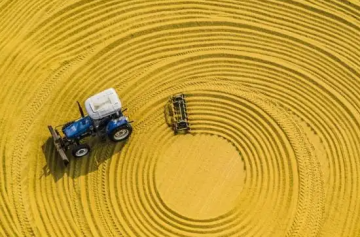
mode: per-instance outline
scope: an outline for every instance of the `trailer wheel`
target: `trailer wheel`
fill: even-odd
[[[74,157],[79,158],[87,155],[90,151],[90,146],[86,144],[81,144],[77,146],[72,149],[72,154]]]
[[[114,142],[118,142],[123,141],[127,139],[128,139],[132,132],[132,127],[128,125],[123,125],[119,127],[114,129],[109,135],[109,139],[113,141]]]

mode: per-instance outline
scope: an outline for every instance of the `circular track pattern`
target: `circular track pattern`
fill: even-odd
[[[0,3],[0,80],[1,86],[0,101],[0,236],[294,236],[357,236],[360,232],[360,153],[359,149],[360,139],[360,6],[358,1],[232,1],[72,1],[4,1]],[[127,115],[134,121],[132,135],[127,142],[103,143],[96,139],[89,140],[91,154],[79,159],[72,159],[65,168],[56,152],[46,126],[63,124],[79,117],[75,103],[109,87],[115,88],[127,110]],[[170,96],[177,93],[185,93],[191,129],[189,134],[174,135],[164,119],[164,106]]]

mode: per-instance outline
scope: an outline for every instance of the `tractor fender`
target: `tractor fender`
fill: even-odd
[[[120,118],[109,120],[111,121],[107,124],[106,131],[107,134],[111,133],[114,129],[123,125],[128,124],[128,119],[127,121],[126,117],[120,117]]]

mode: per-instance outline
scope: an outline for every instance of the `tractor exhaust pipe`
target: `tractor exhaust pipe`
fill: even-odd
[[[82,119],[84,117],[84,113],[82,108],[79,102],[77,101],[78,106]]]

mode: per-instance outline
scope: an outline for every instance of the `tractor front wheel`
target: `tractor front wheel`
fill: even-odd
[[[79,158],[87,155],[90,151],[90,146],[86,144],[81,144],[77,146],[72,149],[72,154],[74,157]]]
[[[132,131],[132,127],[128,125],[124,125],[114,129],[109,135],[109,139],[115,142],[118,142],[126,140],[131,135]]]

